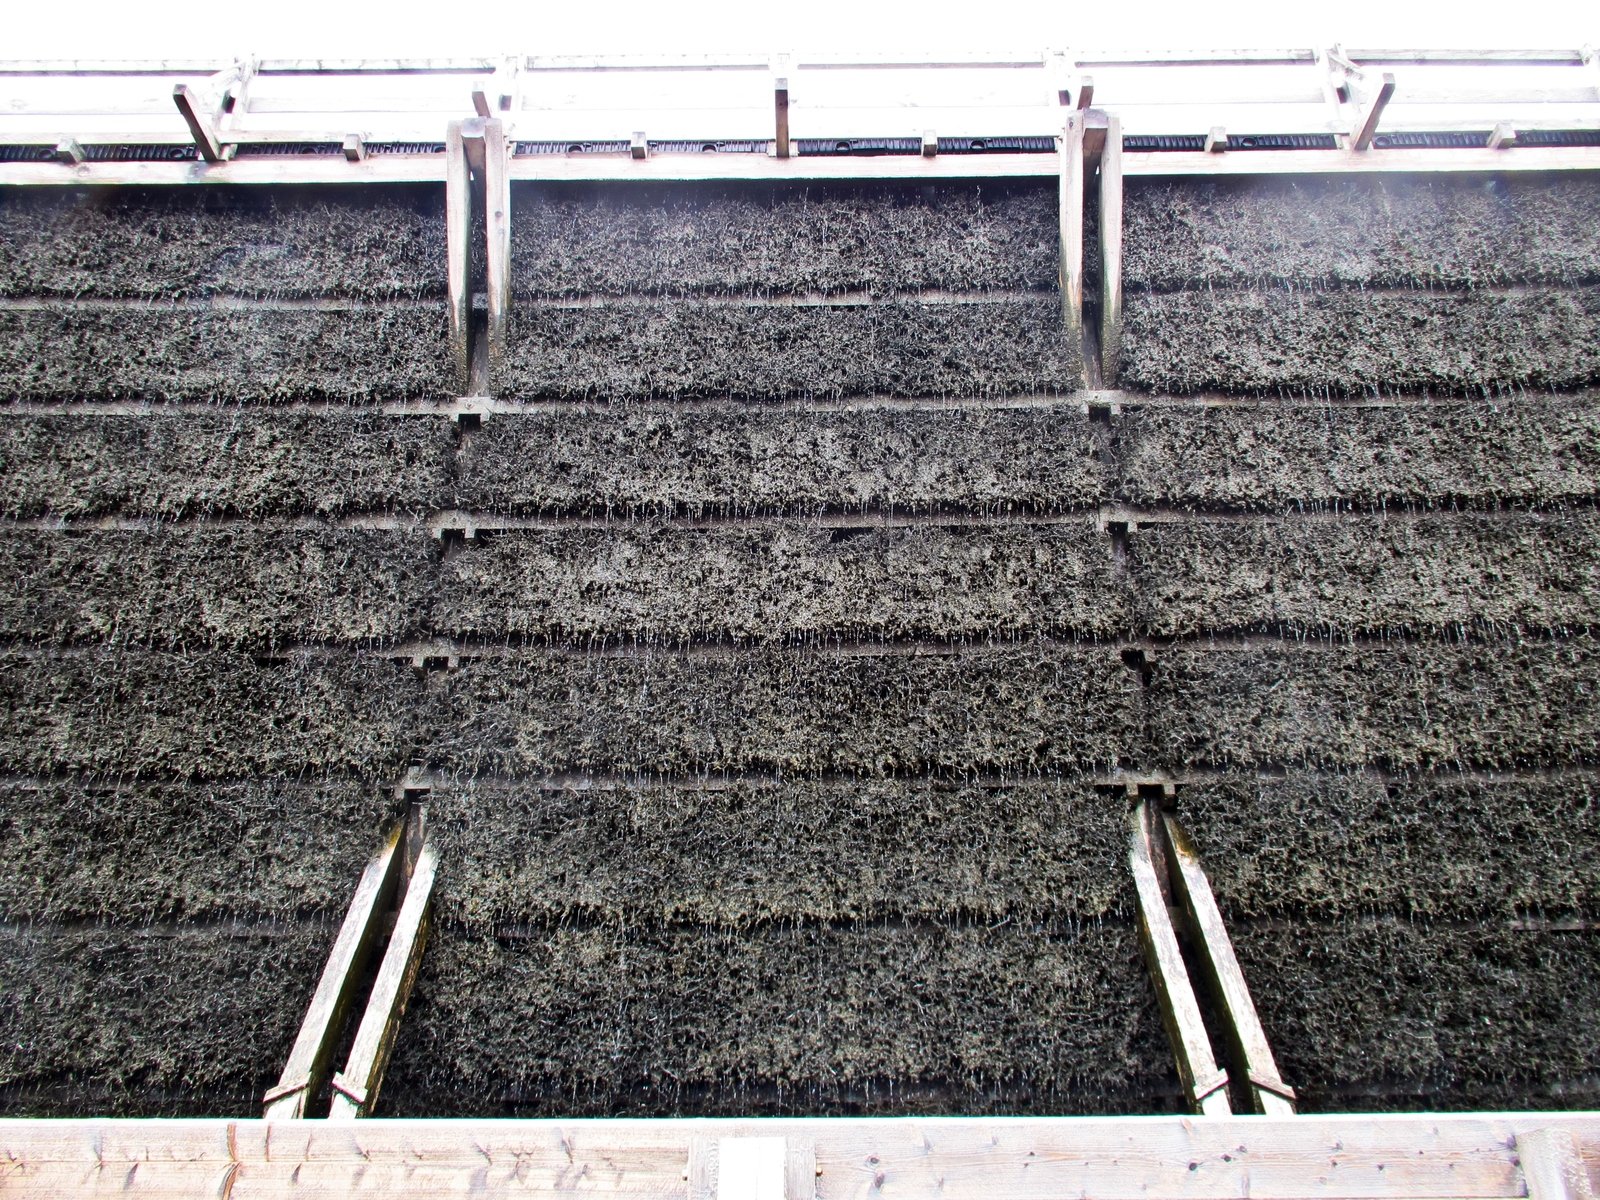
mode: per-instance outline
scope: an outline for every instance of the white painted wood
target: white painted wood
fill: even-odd
[[[786,1145],[783,1137],[726,1137],[720,1139],[718,1147],[717,1200],[784,1200]]]

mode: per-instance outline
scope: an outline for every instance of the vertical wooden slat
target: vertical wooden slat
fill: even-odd
[[[716,1200],[786,1200],[785,1192],[788,1169],[785,1137],[735,1136],[720,1139],[717,1153]]]
[[[508,143],[504,124],[497,119],[485,123],[484,135],[485,149],[484,184],[487,245],[486,275],[488,318],[489,377],[492,382],[502,379],[508,337],[511,305],[510,258],[511,233],[510,226],[511,197]]]
[[[1593,1185],[1575,1137],[1570,1129],[1546,1127],[1519,1134],[1515,1140],[1529,1200],[1594,1200]]]
[[[447,288],[450,314],[450,346],[458,392],[463,394],[469,389],[470,363],[468,324],[470,305],[470,252],[471,206],[470,181],[460,121],[453,121],[447,126],[446,157]]]
[[[319,1090],[326,1077],[329,1060],[365,964],[378,937],[383,915],[388,909],[400,878],[402,825],[397,823],[387,836],[381,849],[368,863],[360,879],[278,1083],[263,1099],[263,1116],[269,1119],[294,1119],[303,1117],[308,1099]]]
[[[817,1158],[814,1140],[809,1137],[791,1136],[786,1138],[784,1200],[816,1200],[818,1193]]]
[[[1075,110],[1067,114],[1061,145],[1060,194],[1060,284],[1066,335],[1081,345],[1083,333],[1084,141],[1085,116]]]
[[[1147,802],[1140,802],[1133,813],[1130,859],[1139,910],[1140,937],[1185,1090],[1195,1111],[1208,1116],[1225,1116],[1231,1112],[1227,1096],[1227,1076],[1216,1063],[1184,961],[1152,853],[1157,834],[1156,817]]]
[[[1122,134],[1119,117],[1112,115],[1109,119],[1100,167],[1100,220],[1101,286],[1100,319],[1101,387],[1115,387],[1119,371],[1122,317],[1123,178],[1122,173]]]
[[[1283,1082],[1205,872],[1185,831],[1171,816],[1163,816],[1164,828],[1173,862],[1178,898],[1193,922],[1198,951],[1205,966],[1209,982],[1227,1020],[1229,1038],[1237,1058],[1235,1064],[1246,1070],[1254,1111],[1271,1116],[1287,1116],[1295,1114],[1294,1092]]]
[[[395,1038],[417,974],[428,932],[431,896],[438,860],[433,845],[424,845],[410,880],[345,1069],[335,1077],[330,1118],[346,1119],[368,1116],[374,1109]]]

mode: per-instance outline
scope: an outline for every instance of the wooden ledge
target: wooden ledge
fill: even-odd
[[[786,1200],[802,1197],[1094,1197],[1100,1200],[1432,1200],[1547,1199],[1552,1179],[1567,1186],[1565,1200],[1581,1197],[1600,1165],[1600,1113],[1260,1117],[958,1118],[759,1120],[369,1120],[360,1122],[227,1120],[0,1120],[0,1190],[10,1197],[123,1192],[147,1196],[410,1195],[638,1195],[695,1199],[739,1193],[733,1163],[774,1176],[781,1156]],[[1563,1148],[1567,1168],[1551,1171],[1547,1144]],[[1527,1144],[1532,1171],[1525,1171],[1519,1142]],[[747,1155],[741,1139],[763,1139]]]

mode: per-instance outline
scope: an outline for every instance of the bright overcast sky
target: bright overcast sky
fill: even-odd
[[[1357,46],[1461,48],[1574,47],[1600,44],[1600,4],[1523,0],[1511,4],[1466,0],[1459,3],[1416,3],[1409,0],[1259,0],[1211,5],[1192,0],[1097,0],[1092,4],[988,0],[876,3],[872,0],[805,0],[796,4],[634,2],[630,0],[566,0],[557,4],[482,0],[367,5],[328,0],[267,0],[246,4],[162,3],[158,0],[77,0],[68,7],[35,0],[11,0],[5,24],[4,57],[134,58],[245,55],[370,57],[526,53],[629,54],[851,49],[902,54],[1082,47],[1088,49]]]

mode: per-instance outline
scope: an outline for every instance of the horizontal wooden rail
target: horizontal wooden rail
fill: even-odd
[[[992,1119],[638,1120],[373,1120],[358,1122],[223,1120],[0,1120],[0,1190],[8,1196],[99,1195],[272,1197],[282,1195],[630,1195],[708,1200],[720,1193],[718,1161],[773,1186],[781,1141],[785,1200],[811,1197],[1084,1198],[1099,1200],[1490,1200],[1549,1195],[1549,1155],[1534,1158],[1530,1179],[1518,1144],[1572,1146],[1565,1180],[1578,1195],[1600,1164],[1600,1113],[1195,1118],[1181,1117]]]

